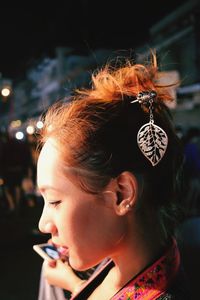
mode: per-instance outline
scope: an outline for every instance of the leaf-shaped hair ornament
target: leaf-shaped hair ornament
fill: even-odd
[[[149,105],[150,121],[142,126],[139,130],[137,136],[137,142],[140,149],[144,156],[151,162],[152,166],[156,165],[160,162],[164,155],[166,151],[168,143],[168,138],[166,133],[163,129],[158,126],[154,124],[153,114],[152,110],[153,102],[157,95],[155,91],[143,91],[145,92],[141,92],[137,95],[136,100],[135,100],[130,103],[134,103],[137,102],[141,104]]]
[[[139,147],[141,151],[144,155],[151,163],[154,166],[160,162],[166,151],[168,143],[168,139],[167,135],[163,129],[151,122],[148,123],[143,125],[139,130],[137,136],[137,142]]]

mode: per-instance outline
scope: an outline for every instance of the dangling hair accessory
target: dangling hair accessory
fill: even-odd
[[[153,104],[157,94],[155,91],[144,91],[139,93],[134,101],[130,102],[133,103],[137,102],[141,104],[148,105],[149,109],[150,118],[149,122],[143,125],[139,130],[137,136],[137,142],[140,149],[144,156],[151,162],[152,166],[156,165],[160,162],[164,155],[166,151],[168,143],[168,138],[166,133],[163,129],[158,126],[154,124],[153,109]]]

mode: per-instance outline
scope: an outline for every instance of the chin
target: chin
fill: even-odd
[[[84,266],[84,262],[83,264],[79,259],[75,258],[72,258],[70,255],[69,259],[69,263],[71,267],[75,270],[79,271],[83,271],[85,270]]]
[[[81,259],[79,258],[80,259],[76,258],[72,258],[70,255],[69,259],[69,263],[72,268],[77,271],[85,271],[89,269],[94,266],[95,265],[93,265],[90,263],[89,262],[87,263]]]

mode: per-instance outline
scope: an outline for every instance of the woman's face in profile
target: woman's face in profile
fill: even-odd
[[[103,194],[98,195],[94,195],[87,193],[80,188],[79,185],[74,183],[72,177],[66,175],[63,171],[63,162],[53,140],[49,139],[43,147],[38,159],[37,174],[38,187],[44,199],[44,206],[42,215],[39,224],[40,231],[52,234],[53,243],[69,248],[69,262],[74,269],[83,270],[95,265],[101,261],[104,257],[108,257],[116,247],[116,243],[120,238],[124,229],[122,218],[116,215],[115,211],[104,200]]]

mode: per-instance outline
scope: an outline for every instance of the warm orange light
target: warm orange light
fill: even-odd
[[[28,125],[30,126],[27,126],[26,131],[28,134],[32,135],[33,134],[35,130],[33,126],[32,125]]]
[[[6,88],[2,88],[1,92],[2,96],[7,97],[9,96],[11,92],[9,88],[5,87]]]

